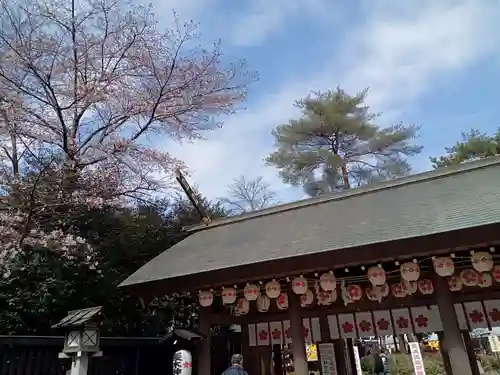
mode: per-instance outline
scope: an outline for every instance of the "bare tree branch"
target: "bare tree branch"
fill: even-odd
[[[276,193],[271,188],[269,184],[263,181],[263,176],[258,176],[257,178],[249,180],[242,175],[236,179],[228,186],[227,197],[219,199],[232,210],[238,213],[259,210],[278,203],[275,201]]]

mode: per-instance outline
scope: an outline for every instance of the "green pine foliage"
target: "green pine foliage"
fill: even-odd
[[[418,126],[398,124],[383,128],[373,123],[380,115],[372,112],[364,103],[368,93],[368,88],[353,96],[338,87],[336,90],[315,93],[302,100],[296,102],[296,106],[301,109],[302,114],[300,118],[278,126],[272,133],[275,139],[276,150],[266,158],[266,163],[277,168],[284,182],[297,186],[302,186],[309,195],[313,196],[360,186],[409,174],[411,170],[407,158],[420,152],[422,147],[411,142],[418,134]]]
[[[466,161],[480,158],[484,158],[500,154],[500,128],[498,128],[495,134],[489,135],[473,128],[467,133],[462,133],[462,140],[457,142],[451,147],[445,147],[446,155],[438,157],[431,157],[430,160],[434,168],[444,167],[461,163]]]

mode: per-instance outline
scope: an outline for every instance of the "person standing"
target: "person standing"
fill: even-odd
[[[390,374],[389,363],[389,359],[385,350],[384,348],[382,351],[378,351],[374,353],[374,373],[377,375],[388,375]]]
[[[230,367],[223,372],[222,375],[248,375],[248,374],[243,368],[243,356],[240,354],[233,354],[231,358],[231,363]]]

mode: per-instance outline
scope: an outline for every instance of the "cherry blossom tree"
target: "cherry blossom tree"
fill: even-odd
[[[38,220],[54,213],[53,209],[66,210],[73,204],[96,207],[129,199],[147,200],[150,195],[170,189],[176,169],[186,170],[186,166],[167,151],[160,149],[162,139],[191,140],[203,138],[203,133],[222,126],[223,116],[233,113],[246,96],[248,85],[258,77],[247,70],[244,61],[224,65],[219,42],[208,50],[197,45],[197,25],[192,22],[181,24],[178,17],[170,30],[161,31],[150,7],[142,7],[118,0],[45,0],[0,0],[0,152],[2,192],[9,198],[0,219],[0,233],[7,234],[0,242],[0,266],[26,246],[58,249],[70,255],[72,250],[88,252],[91,265],[91,247],[71,235],[71,227],[62,225],[65,231],[46,232],[37,227]]]

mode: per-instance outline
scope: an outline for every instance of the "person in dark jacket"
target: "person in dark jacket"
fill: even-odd
[[[374,373],[378,375],[387,375],[390,373],[389,364],[389,359],[385,350],[381,350],[383,351],[378,352],[380,351],[375,352],[374,357]]]
[[[248,375],[248,374],[243,368],[243,356],[240,354],[233,354],[231,358],[231,366],[222,373],[222,375]]]

